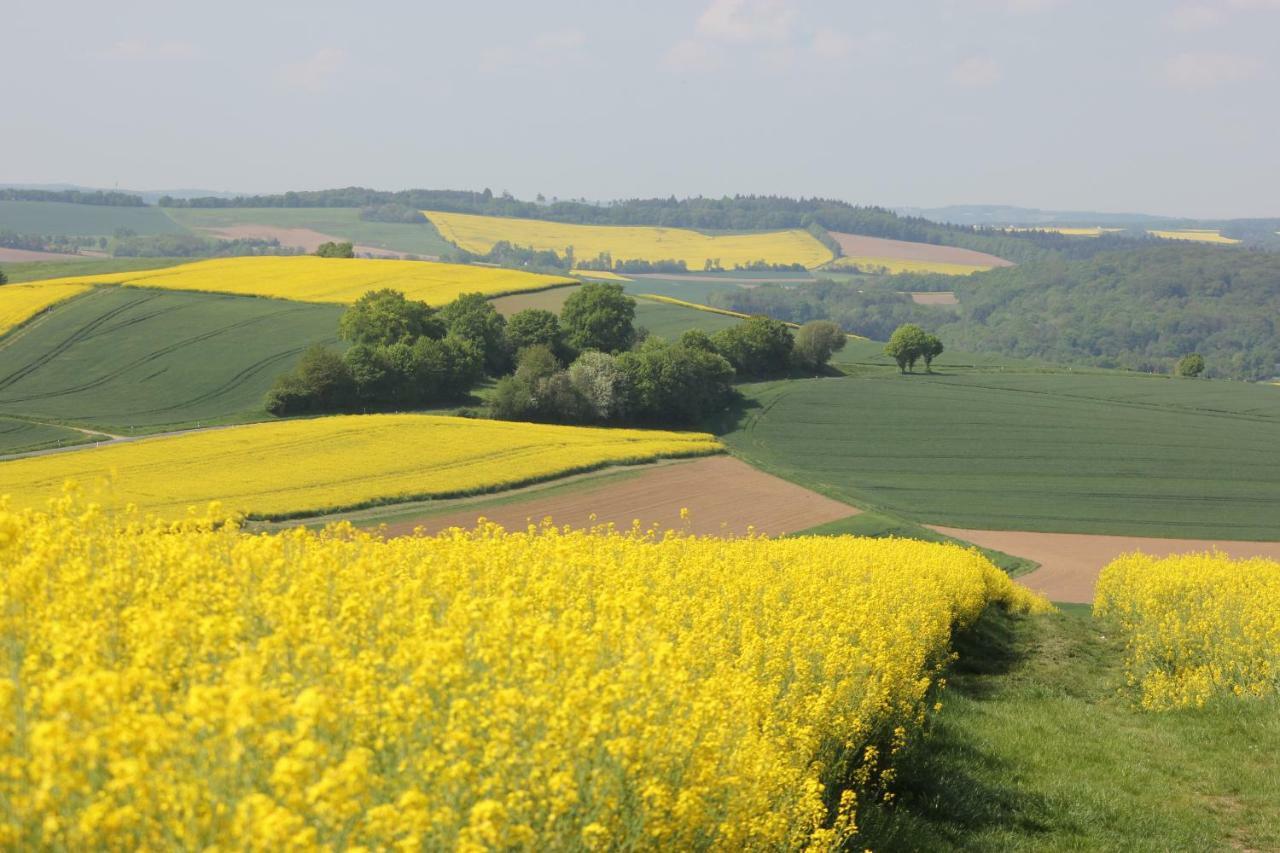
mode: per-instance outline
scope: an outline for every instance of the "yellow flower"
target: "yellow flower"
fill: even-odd
[[[893,756],[920,728],[934,700],[936,674],[950,659],[950,634],[996,602],[1022,611],[1047,607],[970,549],[908,541],[843,538],[721,539],[548,525],[510,533],[492,525],[430,537],[388,540],[344,526],[257,536],[201,517],[166,523],[93,510],[72,494],[53,499],[50,511],[12,511],[0,498],[0,646],[9,662],[0,679],[0,835],[5,847],[289,849],[722,848],[841,847],[855,833],[857,795],[845,788],[833,806],[827,791],[848,778],[876,788],[893,781]]]

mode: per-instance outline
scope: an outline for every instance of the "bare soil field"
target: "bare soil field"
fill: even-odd
[[[388,535],[410,535],[418,527],[431,534],[450,527],[473,527],[480,516],[514,530],[550,517],[556,524],[578,527],[609,523],[628,529],[637,518],[645,527],[672,528],[704,535],[745,535],[752,526],[757,533],[781,535],[857,514],[859,510],[758,470],[731,456],[712,456],[684,462],[646,466],[632,477],[603,479],[599,484],[584,482],[571,492],[542,496],[530,492],[529,498],[498,505],[478,506],[388,525]],[[687,521],[680,518],[682,507],[690,511]]]
[[[343,238],[327,234],[306,228],[292,228],[249,224],[226,227],[196,229],[202,232],[223,239],[241,239],[278,240],[282,246],[300,249],[308,253],[313,252],[324,242],[344,242]],[[362,245],[356,245],[352,248],[358,256],[393,258],[401,259],[408,256],[404,253],[381,248]]]
[[[831,236],[838,242],[844,255],[851,257],[891,258],[904,260],[995,267],[1012,266],[1011,262],[987,253],[956,247],[831,232]]]
[[[14,248],[0,247],[0,262],[9,262],[13,263],[39,261],[74,260],[81,260],[86,258],[82,255],[27,250]]]
[[[958,305],[958,300],[953,292],[913,292],[909,294],[915,304],[926,305]]]
[[[490,300],[500,314],[507,317],[524,309],[541,309],[559,313],[568,297],[578,290],[579,286],[573,285],[532,292],[499,297]]]
[[[1280,542],[1269,542],[1179,539],[1083,534],[972,530],[934,526],[934,530],[978,545],[1033,560],[1041,564],[1039,569],[1017,578],[1019,582],[1045,595],[1053,601],[1081,603],[1092,603],[1098,573],[1112,560],[1123,553],[1138,551],[1157,556],[1218,550],[1237,558],[1260,557],[1280,559]]]

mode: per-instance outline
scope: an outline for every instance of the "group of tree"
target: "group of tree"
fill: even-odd
[[[37,251],[77,254],[82,248],[105,249],[109,243],[105,237],[98,237],[74,235],[20,233],[9,229],[0,229],[0,247]]]
[[[490,414],[501,419],[573,423],[655,423],[673,425],[694,423],[724,408],[733,397],[733,380],[776,375],[794,370],[818,371],[845,345],[846,336],[832,323],[821,321],[805,325],[795,335],[784,322],[756,316],[711,335],[690,329],[674,342],[649,337],[633,326],[635,305],[618,284],[589,283],[568,299],[559,317],[549,311],[532,309],[514,314],[508,325],[508,337],[518,354],[516,372],[498,382],[491,399]]]
[[[301,253],[297,248],[283,246],[275,239],[236,238],[232,239],[211,239],[189,234],[121,235],[106,244],[113,257],[180,257],[185,258],[272,255],[291,255]]]
[[[294,370],[278,378],[266,398],[266,409],[275,415],[411,407],[464,398],[487,369],[503,369],[506,355],[495,341],[495,329],[500,330],[502,318],[481,294],[464,295],[437,311],[424,302],[409,300],[399,291],[388,289],[368,292],[341,315],[338,337],[350,346],[342,353],[320,345],[307,351]]]
[[[142,196],[116,191],[90,190],[49,190],[14,188],[0,188],[0,201],[27,201],[56,202],[103,206],[140,207],[146,206]]]
[[[944,351],[944,345],[937,336],[926,332],[919,326],[914,324],[906,324],[896,329],[885,346],[885,353],[895,360],[901,372],[913,372],[917,361],[924,361],[926,372],[931,372],[931,366],[934,359]]]
[[[689,340],[688,335],[673,344],[650,337],[632,349],[614,353],[591,349],[581,353],[566,366],[549,347],[539,344],[521,349],[515,373],[497,382],[490,404],[491,416],[501,419],[581,424],[626,423],[689,424],[724,408],[731,399],[734,370],[724,357]]]
[[[563,273],[571,269],[574,263],[572,247],[568,247],[563,256],[550,249],[541,250],[514,244],[508,241],[498,241],[484,254],[472,253],[457,247],[446,253],[444,259],[448,261],[462,263],[480,262],[512,268],[551,273]]]
[[[916,304],[910,295],[898,289],[925,290],[913,282],[900,285],[896,276],[860,281],[856,287],[827,279],[810,282],[789,282],[785,285],[764,283],[748,288],[731,287],[710,293],[708,300],[712,305],[741,313],[766,315],[799,324],[818,319],[831,320],[848,332],[877,340],[886,340],[898,326],[908,323],[930,326],[951,321],[956,313],[952,308]],[[946,280],[947,287],[938,288],[947,291],[955,286],[955,276],[934,276]]]
[[[354,258],[355,255],[353,243],[349,241],[327,241],[319,245],[314,253],[316,256],[324,258]]]
[[[569,296],[559,314],[543,309],[525,309],[505,320],[482,294],[466,294],[437,310],[393,290],[370,291],[341,315],[338,333],[348,347],[343,353],[320,345],[306,352],[294,370],[278,378],[266,399],[267,410],[276,415],[408,408],[463,399],[484,374],[498,378],[490,403],[490,414],[497,418],[568,423],[691,423],[723,408],[732,397],[732,380],[775,375],[794,370],[819,371],[844,344],[846,336],[831,322],[808,323],[796,333],[780,321],[756,316],[712,335],[692,330],[673,343],[650,337],[635,326],[636,303],[615,283],[586,283]]]
[[[1200,376],[1205,370],[1205,361],[1202,355],[1198,353],[1191,353],[1182,357],[1178,362],[1176,367],[1176,371],[1181,377],[1194,378]]]

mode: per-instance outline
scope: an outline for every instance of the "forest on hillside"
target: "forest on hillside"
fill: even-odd
[[[896,325],[912,321],[936,332],[954,349],[1039,358],[1055,362],[1169,373],[1181,356],[1198,351],[1206,359],[1206,376],[1259,381],[1280,374],[1280,254],[1224,247],[1143,243],[1127,250],[1107,251],[1077,261],[1058,258],[966,276],[899,276],[870,279],[855,286],[826,282],[796,287],[769,286],[719,294],[715,302],[722,307],[799,322],[822,318],[836,321],[849,331],[883,340]],[[955,290],[959,306],[917,306],[906,291]]]

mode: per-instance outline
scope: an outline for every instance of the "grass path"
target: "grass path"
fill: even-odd
[[[1274,774],[1280,749],[1280,702],[1237,703],[1210,709],[1157,714],[1133,709],[1124,688],[1120,645],[1090,618],[1087,607],[1070,607],[1049,617],[1014,617],[993,613],[957,641],[959,654],[941,710],[928,737],[903,756],[894,806],[876,806],[862,821],[860,844],[878,851],[935,850],[1280,850],[1280,787]]]

